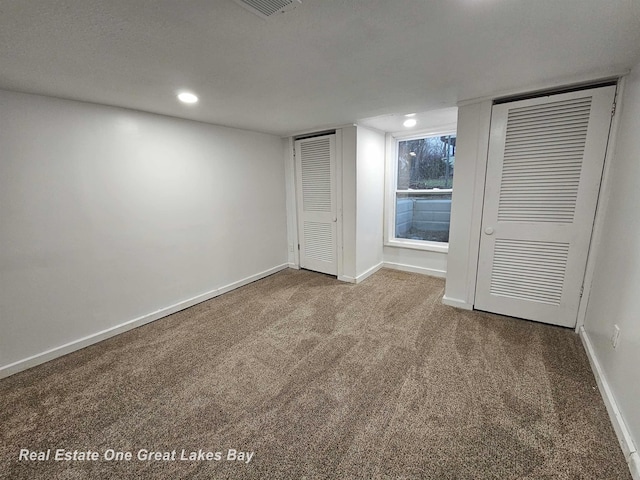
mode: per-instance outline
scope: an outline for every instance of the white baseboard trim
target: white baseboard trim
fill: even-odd
[[[349,283],[356,283],[356,278],[349,276],[342,275],[338,275],[337,278],[340,282],[341,281]]]
[[[382,268],[384,264],[384,262],[380,262],[380,263],[370,268],[363,273],[359,275],[355,278],[355,283],[359,283],[361,282]]]
[[[473,305],[466,302],[462,300],[457,299],[448,297],[445,295],[444,297],[443,295],[442,303],[446,305],[466,310],[473,310]]]
[[[594,349],[588,334],[583,326],[579,328],[579,334],[582,341],[593,372],[602,397],[622,450],[626,459],[631,473],[634,480],[640,480],[640,460],[639,455],[633,440],[620,411],[614,394],[609,385],[595,353]]]
[[[0,378],[4,378],[19,372],[38,365],[99,342],[119,334],[154,321],[190,307],[197,304],[276,273],[289,267],[289,264],[283,264],[253,275],[219,288],[210,291],[139,317],[109,328],[37,354],[4,366],[0,367]]]
[[[295,264],[296,263],[289,262],[287,265],[288,268],[299,270],[300,269],[299,265]]]
[[[384,261],[382,265],[386,268],[415,273],[442,278],[446,278],[446,271],[411,265],[389,262]]]

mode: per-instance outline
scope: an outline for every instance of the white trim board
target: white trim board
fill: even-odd
[[[342,275],[338,275],[337,278],[337,280],[348,283],[356,283],[356,279],[354,277]]]
[[[7,365],[0,367],[0,379],[30,368],[81,349],[104,340],[167,316],[218,296],[288,268],[289,264],[282,264],[232,283],[169,306],[109,328],[37,354]]]
[[[285,192],[285,198],[287,222],[288,261],[290,266],[294,264],[299,266],[299,251],[298,247],[299,243],[298,235],[297,218],[296,193],[295,170],[294,148],[293,139],[288,137],[284,150]]]
[[[446,278],[446,270],[441,270],[428,268],[392,262],[387,262],[383,262],[383,267],[391,269],[409,272],[421,274],[441,278]]]
[[[293,132],[289,134],[283,136],[282,138],[290,137],[295,140],[296,137],[301,137],[307,135],[312,135],[325,133],[335,129],[336,133],[340,129],[356,126],[358,125],[354,123],[347,123],[349,124],[323,126],[305,130]]]
[[[640,480],[640,456],[638,452],[635,452],[629,457],[628,464],[633,480]]]
[[[385,262],[380,262],[380,263],[370,268],[355,278],[355,282],[356,284],[361,282],[367,278],[375,273],[383,267],[384,263]]]
[[[474,306],[465,301],[458,299],[447,297],[445,294],[442,299],[442,303],[445,305],[450,306],[457,308],[472,311]]]
[[[584,327],[580,327],[579,334],[582,341],[599,389],[622,450],[634,480],[640,480],[640,457],[632,438],[620,411],[614,394],[608,383],[601,366],[597,358],[589,336]]]
[[[623,109],[618,106],[615,111],[611,122],[607,148],[605,154],[605,158],[598,196],[598,201],[596,209],[583,282],[583,291],[580,299],[576,321],[576,333],[583,326],[585,322],[591,288],[594,276],[596,261],[599,249],[602,247],[602,238],[604,230],[604,224],[611,188],[610,176],[618,135],[621,114]],[[626,83],[626,77],[621,77],[618,82],[615,100],[616,104],[620,105],[624,94],[624,87]]]

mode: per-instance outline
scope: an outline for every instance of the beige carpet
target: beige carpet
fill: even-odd
[[[172,316],[0,381],[0,477],[13,479],[156,478],[283,478],[570,479],[626,479],[630,477],[578,336],[570,330],[487,314],[457,310],[442,305],[443,280],[384,269],[357,286],[312,272],[287,270]],[[100,460],[54,461],[54,450],[47,461],[18,460],[20,449],[39,451],[61,449],[98,452]],[[140,450],[175,451],[175,460],[136,460]],[[220,452],[222,460],[180,460],[183,448],[187,457],[191,451]],[[132,453],[133,460],[105,461],[111,450]],[[227,459],[229,450],[254,453],[249,462]]]

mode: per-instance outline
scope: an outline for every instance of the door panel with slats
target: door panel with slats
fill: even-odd
[[[496,105],[493,109],[476,291],[475,308],[522,318],[571,327],[575,325],[608,136],[615,86],[599,88]]]
[[[305,221],[303,225],[303,240],[305,247],[305,253],[307,259],[331,263],[335,262],[333,245],[335,241],[331,224]]]
[[[559,306],[561,300],[569,247],[568,243],[497,239],[495,243],[490,289],[491,294],[504,297],[542,303]]]
[[[498,221],[569,223],[573,221],[591,108],[591,96],[554,102],[550,104],[536,105],[510,109],[507,118],[507,128],[502,169],[501,189],[498,208]]]
[[[325,136],[299,140],[295,142],[298,207],[298,221],[300,248],[300,267],[333,275],[337,275],[337,229],[335,175],[336,162],[335,145],[335,134]]]

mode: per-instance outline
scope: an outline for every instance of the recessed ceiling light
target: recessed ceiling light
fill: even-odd
[[[416,115],[416,113],[409,113],[411,114],[406,114],[403,116],[408,117],[415,117]]]
[[[417,124],[417,121],[411,117],[403,122],[403,125],[408,128],[413,127]]]
[[[191,104],[197,103],[199,99],[198,98],[195,94],[187,92],[182,92],[177,95],[177,97],[181,102]]]
[[[409,151],[409,155],[413,157],[416,156],[416,152],[411,151],[410,153]]]

